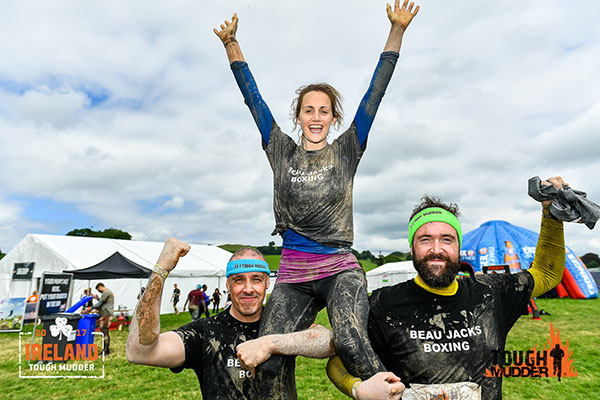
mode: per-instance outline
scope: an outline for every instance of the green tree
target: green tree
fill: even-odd
[[[84,228],[82,229],[75,229],[71,231],[66,234],[68,236],[95,237],[104,238],[118,239],[125,240],[131,240],[132,236],[127,232],[114,228],[109,228],[102,231],[95,231],[89,228]]]
[[[1,259],[7,254],[4,253],[0,250],[0,259]]]

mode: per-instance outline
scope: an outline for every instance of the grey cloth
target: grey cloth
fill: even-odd
[[[114,294],[110,289],[106,288],[105,289],[101,296],[99,300],[92,308],[99,309],[99,316],[114,316]]]
[[[600,218],[600,206],[588,199],[586,193],[572,189],[566,185],[559,189],[556,188],[552,185],[542,185],[540,177],[536,176],[529,179],[528,188],[528,192],[529,196],[540,202],[548,200],[552,200],[550,207],[550,212],[555,218],[569,222],[576,220],[586,225],[589,229],[593,229],[596,223]]]

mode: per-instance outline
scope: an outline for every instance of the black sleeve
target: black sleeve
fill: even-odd
[[[201,321],[193,321],[175,330],[182,340],[185,348],[185,362],[180,366],[175,368],[171,368],[171,372],[178,373],[187,368],[196,369],[202,365],[203,353],[202,345],[205,337],[202,327]]]
[[[483,275],[482,277],[494,280],[494,286],[498,292],[502,309],[505,328],[507,334],[519,318],[525,311],[533,290],[534,284],[532,275],[529,272],[526,271],[514,274],[499,275]]]

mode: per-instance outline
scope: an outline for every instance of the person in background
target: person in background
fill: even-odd
[[[219,307],[221,299],[221,294],[218,288],[215,288],[215,290],[212,296],[213,309],[213,313],[217,313],[219,311]]]
[[[99,316],[97,322],[97,326],[104,335],[103,344],[103,353],[106,357],[110,352],[109,348],[110,344],[109,328],[114,312],[114,293],[102,283],[98,283],[96,286],[96,290],[101,293],[101,295],[97,303],[92,306],[92,309],[98,310]]]
[[[33,290],[32,294],[27,298],[27,303],[37,303],[38,299],[39,299],[39,295],[38,295],[36,290]]]
[[[196,288],[189,292],[183,307],[184,313],[189,302],[189,311],[193,321],[199,319],[200,315],[200,308],[203,303],[203,297],[201,289],[201,285],[197,285]]]
[[[202,287],[202,297],[204,308],[205,317],[210,319],[210,314],[209,307],[211,300],[211,299],[207,293],[208,286],[205,283]]]
[[[180,296],[180,289],[178,289],[178,287],[176,283],[174,285],[174,289],[172,294],[171,301],[172,302],[175,313],[177,316],[179,313],[179,312],[177,308],[177,304],[179,300]]]

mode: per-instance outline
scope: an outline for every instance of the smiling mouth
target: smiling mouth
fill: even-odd
[[[320,134],[323,130],[323,126],[319,125],[309,125],[309,131],[313,134]]]

